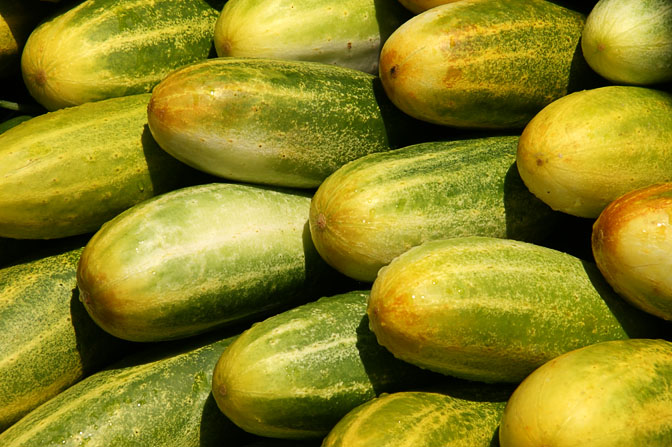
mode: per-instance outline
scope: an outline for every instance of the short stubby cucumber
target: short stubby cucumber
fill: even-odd
[[[417,122],[399,111],[386,97],[377,77],[360,71],[316,62],[245,58],[222,57],[191,65],[169,75],[154,89],[148,110],[149,129],[161,147],[176,158],[198,169],[230,180],[290,187],[315,188],[330,174],[345,163],[370,153],[380,152],[407,145],[417,132],[410,132]]]
[[[52,239],[94,232],[105,222],[131,206],[163,192],[203,181],[205,176],[168,155],[154,141],[147,127],[146,108],[150,97],[148,93],[85,104],[40,115],[11,128],[0,135],[0,237],[23,239]]]
[[[333,173],[320,185],[312,199],[310,219],[311,235],[318,251],[329,264],[346,275],[362,281],[373,281],[379,269],[410,248],[427,240],[470,235],[501,237],[538,242],[553,232],[557,214],[530,193],[520,178],[515,165],[518,136],[494,136],[452,141],[426,142],[387,152],[372,154],[350,162]]]
[[[27,413],[88,375],[119,359],[132,348],[129,344],[111,336],[100,329],[89,317],[78,299],[76,281],[76,268],[82,248],[81,247],[0,269],[0,395],[0,433]]]
[[[670,386],[672,379],[672,342],[659,339],[633,339],[598,343],[572,351],[551,360],[530,374],[513,393],[504,411],[499,432],[500,447],[536,447],[540,446],[571,447],[582,445],[594,447],[626,446],[631,447],[672,446],[672,393]]]
[[[26,86],[31,95],[48,110],[53,110],[108,98],[149,92],[168,73],[182,66],[208,57],[213,45],[214,27],[220,10],[210,5],[217,2],[205,0],[86,0],[43,23],[32,32],[26,43],[21,59],[21,68]]]
[[[599,74],[614,83],[620,84],[649,85],[672,81],[672,4],[667,0],[599,0],[587,17],[582,36],[581,45],[583,54],[588,64]]]
[[[4,447],[43,447],[47,446],[78,447],[84,445],[88,447],[211,447],[222,445],[222,438],[232,445],[246,445],[253,437],[245,433],[225,418],[217,408],[211,394],[212,371],[219,356],[235,337],[229,331],[183,341],[150,346],[102,371],[95,373],[64,391],[31,412],[0,435],[0,444]]]
[[[313,61],[347,67],[373,74],[377,74],[381,46],[390,34],[411,16],[398,1],[358,0],[274,0],[228,0],[224,6],[215,27],[214,41],[217,54],[221,57],[250,57]]]
[[[375,337],[368,328],[366,313],[367,291],[351,291],[341,294],[325,297],[273,316],[252,326],[224,351],[215,368],[213,379],[213,395],[221,411],[238,426],[249,432],[262,436],[287,439],[321,439],[350,410],[384,392],[398,391],[420,384],[427,385],[434,376],[414,366],[398,360],[377,343]]]
[[[491,387],[485,384],[472,384],[459,382],[445,389],[404,391],[393,393],[386,393],[357,407],[344,416],[332,429],[323,441],[322,447],[397,447],[401,446],[428,447],[438,446],[447,447],[492,447],[498,436],[497,430],[507,400],[512,390],[499,387]]]
[[[311,297],[316,298],[339,277],[319,256],[311,242],[308,227],[310,195],[233,183],[213,183],[179,189],[136,205],[105,224],[91,239],[82,253],[77,275],[81,298],[88,312],[101,327],[117,337],[134,341],[154,341],[185,337],[301,302]]]
[[[672,182],[654,185],[629,192],[610,203],[599,215],[593,226],[591,245],[596,263],[605,278],[622,297],[641,309],[666,320],[672,320],[672,278],[670,274],[672,263],[670,256],[672,252]]]
[[[465,0],[436,6],[413,17],[396,29],[386,41],[381,51],[379,74],[387,94],[398,107],[411,116],[440,125],[473,128],[522,128],[539,110],[552,101],[593,81],[594,75],[582,57],[579,42],[585,18],[582,14],[543,0],[509,0],[491,1]]]
[[[462,237],[427,242],[406,252],[381,269],[372,287],[368,308],[371,327],[379,342],[400,359],[437,372],[469,380],[516,383],[550,359],[570,350],[602,341],[643,337],[654,337],[669,333],[669,324],[629,305],[610,288],[594,264],[556,250],[524,242],[490,237]]]
[[[627,192],[656,183],[672,181],[672,94],[665,91],[642,87],[614,85],[572,93],[549,104],[532,119],[521,134],[517,156],[517,164],[521,177],[531,192],[555,210],[585,218],[596,218],[607,204]]]

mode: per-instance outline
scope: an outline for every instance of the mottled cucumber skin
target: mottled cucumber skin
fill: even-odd
[[[461,237],[427,242],[402,254],[381,270],[372,287],[368,308],[371,327],[379,342],[400,359],[437,372],[465,379],[489,382],[519,382],[535,369],[552,358],[570,350],[601,341],[656,336],[669,332],[669,325],[629,305],[610,288],[595,265],[559,251],[525,242],[490,237]]]
[[[350,162],[329,176],[318,188],[312,199],[310,219],[311,235],[319,253],[334,268],[355,279],[372,282],[380,268],[405,251],[427,240],[473,235],[501,237],[530,241],[540,241],[553,231],[557,215],[545,204],[531,194],[520,178],[515,163],[518,136],[498,136],[452,141],[426,142],[387,152],[372,154]]]
[[[645,87],[614,85],[572,93],[549,104],[530,121],[521,134],[517,156],[517,164],[521,177],[531,192],[555,210],[580,217],[596,218],[606,205],[627,192],[656,183],[672,181],[672,97],[670,93]]]
[[[185,163],[209,173],[230,180],[287,187],[316,188],[328,175],[347,162],[368,154],[404,146],[408,143],[415,121],[400,112],[386,97],[377,77],[360,71],[316,62],[245,58],[222,57],[191,65],[169,75],[154,89],[148,110],[149,127],[155,139],[164,150]]]
[[[479,383],[458,382],[449,389],[402,391],[394,393],[385,393],[357,407],[344,416],[332,429],[323,441],[322,447],[399,447],[403,446],[424,447],[442,446],[447,447],[492,447],[498,436],[497,431],[503,411],[511,390]]]
[[[399,390],[428,381],[432,376],[418,368],[397,360],[376,342],[375,336],[370,332],[366,315],[367,291],[352,291],[322,298],[271,317],[252,326],[224,351],[215,368],[213,379],[213,395],[221,411],[236,424],[245,430],[258,435],[286,439],[321,439],[350,410],[381,393]]]
[[[220,11],[204,0],[86,0],[43,23],[32,32],[25,45],[21,60],[21,68],[26,86],[31,95],[48,110],[53,110],[108,98],[149,92],[168,73],[184,65],[207,58],[213,45],[214,26]]]
[[[131,348],[128,343],[110,336],[99,328],[89,317],[78,299],[76,283],[76,269],[82,247],[0,269],[0,374],[2,385],[0,389],[0,433],[30,411],[88,375],[117,360]]]
[[[400,109],[415,118],[445,126],[498,129],[521,128],[544,106],[589,81],[591,70],[582,58],[579,42],[585,18],[582,14],[542,0],[505,0],[499,1],[463,0],[434,7],[415,16],[396,29],[382,47],[379,74],[387,94]]]
[[[214,183],[180,189],[141,203],[108,222],[91,238],[82,255],[77,275],[81,298],[89,314],[103,329],[120,338],[135,341],[155,341],[186,337],[304,301],[310,297],[317,298],[337,277],[336,272],[325,264],[314,249],[308,233],[309,195],[239,184]]]
[[[0,134],[0,237],[23,239],[52,239],[94,232],[105,222],[131,206],[163,192],[204,180],[203,174],[170,157],[156,144],[147,128],[146,109],[151,94],[142,94],[85,104],[37,116]]]
[[[667,320],[672,320],[672,279],[670,275],[672,264],[670,257],[672,250],[672,183],[662,183],[631,191],[611,202],[600,214],[593,226],[591,245],[596,263],[605,278],[622,297],[642,310]]]
[[[658,339],[633,339],[598,343],[572,351],[551,360],[530,374],[513,393],[504,411],[499,432],[500,447],[535,447],[539,446],[572,447],[583,445],[598,447],[627,446],[631,447],[664,446],[672,445],[672,393],[669,385],[672,380],[672,342]]]
[[[236,336],[218,333],[206,338],[195,338],[176,344],[150,346],[120,363],[90,376],[69,388],[33,411],[0,435],[0,444],[6,447],[37,447],[58,446],[73,447],[85,445],[89,447],[213,447],[222,445],[222,439],[234,445],[253,438],[243,432],[221,415],[212,398],[211,387],[212,370],[221,353]]]
[[[332,64],[377,74],[381,46],[390,34],[411,15],[395,0],[273,0],[229,0],[224,6],[215,27],[214,42],[218,56],[267,58],[311,61]]]
[[[600,0],[593,8],[587,18],[582,35],[581,45],[583,54],[588,64],[599,74],[612,82],[620,84],[649,85],[672,81],[672,4],[667,0]]]

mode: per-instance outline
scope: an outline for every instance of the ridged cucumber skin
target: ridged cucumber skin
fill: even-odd
[[[224,6],[215,26],[214,42],[217,53],[220,57],[249,57],[313,61],[347,67],[377,75],[381,45],[393,31],[411,16],[398,1],[356,0],[337,1],[291,0],[266,1],[262,0],[229,0]]]
[[[553,231],[556,214],[540,200],[532,195],[519,177],[515,164],[518,136],[495,136],[453,141],[426,142],[387,152],[372,154],[350,162],[332,174],[319,186],[311,202],[310,224],[313,241],[319,253],[332,267],[357,280],[373,282],[379,269],[410,248],[428,240],[473,235],[500,237],[539,242]]]
[[[90,318],[78,300],[76,282],[76,269],[82,247],[0,269],[0,375],[2,385],[0,389],[0,433],[30,411],[88,375],[121,358],[131,347],[128,343],[112,337],[100,329]]]
[[[465,0],[437,6],[415,16],[396,29],[386,41],[381,51],[379,74],[387,94],[400,109],[415,118],[445,126],[498,129],[521,128],[548,103],[567,94],[587,82],[592,72],[582,57],[579,42],[586,16],[544,0],[505,0],[501,1]]]
[[[184,65],[207,58],[213,45],[214,26],[220,12],[205,0],[86,0],[43,23],[32,32],[25,45],[21,60],[23,78],[30,94],[49,111],[103,99],[149,92],[168,73]]]
[[[23,239],[52,239],[94,232],[105,222],[131,206],[161,193],[201,181],[203,175],[171,157],[156,144],[147,128],[146,108],[151,95],[147,93],[85,104],[37,116],[10,129],[0,135],[0,237]]]
[[[186,337],[268,312],[317,298],[340,276],[323,261],[315,250],[308,233],[309,195],[240,184],[213,183],[180,189],[141,203],[106,223],[91,239],[82,253],[77,275],[81,298],[89,314],[103,329],[120,338],[135,341],[155,341]]]
[[[593,227],[591,244],[596,264],[609,284],[625,299],[642,310],[667,320],[672,320],[672,279],[669,274],[672,264],[669,255],[672,251],[672,233],[669,226],[672,209],[672,183],[662,183],[639,189],[627,193],[613,201],[603,210],[595,221]]]
[[[570,350],[602,341],[643,337],[655,337],[670,332],[664,322],[629,305],[610,288],[594,264],[553,249],[515,240],[484,237],[462,237],[427,242],[402,254],[381,270],[372,287],[368,308],[371,327],[379,342],[400,359],[443,374],[476,381],[517,383],[548,360]]]
[[[217,334],[217,337],[197,338],[174,344],[150,346],[134,355],[86,378],[34,410],[0,435],[0,444],[6,447],[72,447],[84,445],[91,447],[120,447],[124,446],[151,447],[211,447],[222,445],[222,440],[235,444],[252,438],[223,417],[215,405],[210,391],[213,367],[222,352],[236,336]]]
[[[386,97],[377,77],[360,71],[316,62],[245,58],[222,57],[191,65],[169,75],[154,89],[148,110],[149,129],[161,147],[176,158],[196,168],[229,180],[289,187],[316,188],[328,175],[347,162],[374,152],[380,152],[407,145],[415,121],[400,112]]]
[[[581,217],[596,218],[606,205],[625,193],[656,183],[672,181],[672,93],[644,87],[612,85],[573,93],[557,100],[545,107],[530,121],[521,134],[517,156],[517,164],[521,177],[530,191],[555,210]]]
[[[600,0],[593,8],[587,18],[582,35],[581,45],[583,54],[587,62],[597,73],[616,84],[650,85],[672,81],[672,7],[668,0]]]
[[[394,393],[384,393],[357,407],[344,416],[332,429],[323,441],[322,447],[400,447],[404,446],[423,447],[441,446],[446,447],[492,447],[498,436],[497,431],[504,408],[511,391],[503,388],[491,388],[484,384],[458,383],[450,389],[401,391]]]
[[[672,380],[672,343],[666,340],[644,339],[634,339],[598,343],[567,353],[549,361],[529,375],[513,393],[504,411],[499,433],[500,447],[528,447],[544,445],[563,447],[586,445],[597,447],[629,446],[635,447],[672,445],[672,396],[669,385]]]
[[[213,395],[221,411],[238,426],[249,432],[262,436],[285,439],[318,439],[324,437],[347,412],[383,392],[395,391],[428,380],[425,371],[397,360],[376,342],[375,336],[369,331],[366,315],[367,291],[352,291],[341,294],[325,297],[273,316],[252,326],[224,351],[215,367],[213,378]]]

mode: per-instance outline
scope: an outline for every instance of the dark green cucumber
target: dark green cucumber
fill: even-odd
[[[353,291],[323,298],[271,317],[252,326],[224,351],[215,368],[213,379],[213,395],[222,412],[244,430],[262,436],[291,439],[318,439],[326,435],[337,422],[352,409],[381,393],[406,389],[421,383],[426,384],[431,375],[409,364],[397,360],[376,342],[375,336],[368,328],[366,313],[367,291]]]
[[[252,438],[225,418],[218,410],[211,394],[211,379],[214,366],[222,352],[233,340],[230,334],[192,339],[176,345],[151,346],[132,357],[90,376],[69,388],[34,410],[0,435],[0,444],[4,447],[72,447],[85,445],[89,447],[210,447],[221,446],[223,442],[239,445]]]
[[[82,247],[0,269],[0,384],[0,433],[30,411],[88,375],[117,360],[132,347],[128,343],[113,337],[103,331],[92,321],[79,301],[76,283],[76,269]]]
[[[176,158],[203,171],[231,180],[291,187],[314,188],[328,175],[347,162],[368,154],[402,147],[422,135],[425,127],[418,127],[418,122],[400,112],[387,98],[377,77],[357,70],[315,62],[225,57],[191,65],[169,75],[154,89],[148,111],[149,128],[161,147]]]
[[[427,240],[472,235],[499,237],[538,242],[553,232],[557,215],[548,206],[531,194],[520,178],[515,165],[518,136],[497,136],[453,141],[429,142],[381,153],[371,154],[346,164],[331,175],[320,185],[312,199],[310,219],[311,235],[318,251],[325,260],[342,273],[362,281],[373,281],[379,269],[410,248]]]

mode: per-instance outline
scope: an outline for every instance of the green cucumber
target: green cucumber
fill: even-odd
[[[218,56],[249,57],[314,61],[352,68],[377,75],[380,48],[389,35],[411,15],[397,1],[359,0],[278,0],[274,1],[256,0],[229,0],[224,6],[215,27],[214,42]]]
[[[439,446],[446,447],[492,447],[498,436],[497,431],[504,408],[511,391],[500,387],[491,387],[484,384],[472,384],[459,382],[451,387],[443,387],[437,390],[404,391],[381,395],[353,409],[338,422],[324,439],[322,447],[398,447],[402,446],[425,447]]]
[[[586,345],[609,340],[659,336],[669,333],[669,326],[664,321],[640,311],[627,303],[611,289],[594,264],[552,249],[524,242],[490,237],[461,237],[427,242],[402,254],[381,270],[372,287],[368,308],[371,327],[379,342],[400,359],[437,372],[466,379],[488,382],[518,382],[542,364],[560,354]]]
[[[531,192],[555,210],[585,218],[596,218],[607,204],[627,192],[656,183],[672,181],[672,93],[643,87],[613,85],[573,93],[557,100],[545,107],[528,124],[521,134],[517,156],[517,164],[521,177]]]
[[[21,67],[26,86],[33,97],[48,110],[53,110],[108,98],[149,92],[168,73],[184,65],[208,58],[213,44],[214,27],[220,11],[205,0],[86,0],[43,23],[32,32],[26,43],[21,59]]]
[[[427,383],[431,375],[409,364],[397,360],[378,344],[368,325],[366,314],[367,291],[351,291],[346,293],[325,297],[273,316],[252,326],[224,351],[216,365],[213,376],[213,395],[221,411],[238,426],[249,432],[262,436],[287,439],[316,439],[324,437],[339,420],[352,409],[381,393],[399,390],[422,383]]]
[[[176,158],[198,169],[230,180],[290,187],[315,188],[331,173],[347,162],[374,152],[380,152],[407,145],[412,137],[409,131],[417,122],[404,115],[390,103],[375,76],[356,70],[315,62],[223,57],[191,65],[169,75],[154,89],[148,110],[149,129],[161,147]]]
[[[614,83],[621,84],[648,85],[672,81],[672,4],[667,0],[599,0],[587,17],[582,36],[581,45],[583,54],[588,64],[599,74]]]
[[[302,302],[307,299],[319,297],[339,276],[322,261],[312,244],[308,231],[310,196],[303,193],[275,190],[251,185],[215,183],[180,189],[138,204],[105,224],[90,240],[83,252],[78,269],[78,285],[86,310],[102,328],[120,338],[135,341],[154,341],[185,337]]]
[[[544,0],[502,0],[498,1],[459,1],[437,6],[415,16],[396,29],[383,45],[380,62],[380,76],[386,93],[399,108],[413,117],[441,125],[471,128],[522,128],[539,110],[552,101],[593,81],[592,71],[582,58],[579,42],[585,19],[582,14]]]
[[[373,281],[379,269],[410,248],[427,240],[473,235],[501,237],[537,242],[552,233],[557,214],[530,193],[520,178],[515,165],[518,136],[496,136],[452,141],[426,142],[387,152],[372,154],[350,162],[333,173],[319,186],[312,200],[310,217],[311,235],[318,251],[329,264],[346,275],[362,281]]]
[[[141,94],[85,104],[37,116],[0,134],[0,237],[23,239],[52,239],[94,232],[105,222],[131,206],[163,192],[194,183],[202,179],[203,175],[171,157],[159,148],[147,128],[146,109],[151,94]]]
[[[0,374],[2,385],[0,389],[0,433],[30,411],[88,375],[117,360],[130,349],[130,345],[105,333],[90,319],[78,298],[76,282],[76,269],[82,247],[0,269]]]
[[[0,435],[0,444],[4,447],[42,447],[53,446],[72,447],[85,445],[89,447],[213,447],[222,445],[223,440],[230,445],[241,445],[252,438],[221,415],[212,398],[211,391],[212,371],[219,356],[235,337],[228,334],[214,334],[206,338],[190,339],[178,344],[151,346],[105,370],[96,373],[69,388],[31,412]]]
[[[530,374],[513,393],[504,411],[499,432],[500,447],[535,447],[539,446],[572,447],[583,445],[594,447],[626,446],[631,447],[666,446],[672,445],[672,345],[668,340],[633,339],[598,343],[572,351],[551,360]]]
[[[640,309],[667,320],[672,320],[672,279],[669,274],[672,263],[669,255],[672,251],[672,232],[670,232],[670,216],[672,216],[672,182],[654,185],[629,192],[610,203],[600,214],[594,223],[591,244],[596,264],[606,279],[621,296]]]

